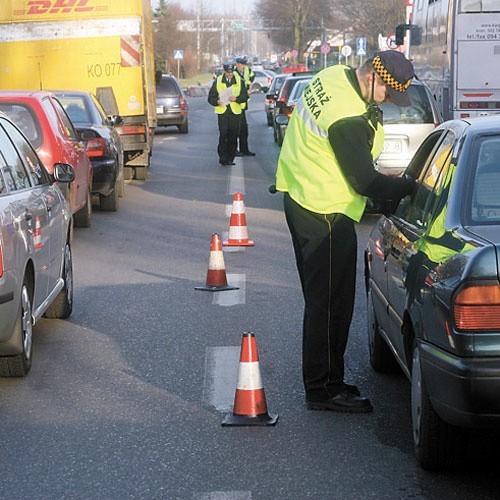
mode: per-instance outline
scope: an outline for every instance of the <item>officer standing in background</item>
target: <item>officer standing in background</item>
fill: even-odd
[[[228,63],[223,65],[224,73],[215,79],[210,89],[208,96],[208,103],[214,106],[214,110],[218,117],[219,141],[217,150],[219,157],[219,163],[222,165],[234,165],[234,158],[236,154],[238,133],[240,126],[242,111],[242,105],[246,103],[248,99],[248,95],[246,87],[243,80],[238,74],[234,72],[234,64]]]
[[[243,107],[238,138],[238,151],[235,155],[240,157],[245,156],[255,156],[255,154],[249,150],[248,143],[248,125],[246,117],[246,111],[248,108],[248,102],[241,106]],[[254,73],[248,65],[247,59],[243,57],[236,58],[236,66],[237,72],[244,82],[248,93],[251,85],[255,78]]]
[[[284,210],[292,240],[305,303],[303,327],[303,375],[308,409],[360,413],[372,412],[373,408],[369,400],[361,396],[358,387],[344,383],[344,358],[354,306],[357,244],[355,225],[362,217],[368,197],[379,199],[397,200],[413,192],[416,181],[410,177],[389,177],[376,172],[373,163],[383,149],[384,135],[378,104],[389,100],[400,106],[407,106],[411,103],[406,91],[414,75],[413,66],[402,53],[391,50],[380,52],[356,70],[342,64],[321,70],[312,80],[292,114],[279,158],[276,179],[276,190],[284,192]]]

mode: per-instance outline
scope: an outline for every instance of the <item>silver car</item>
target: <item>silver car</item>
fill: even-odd
[[[74,168],[67,164],[55,163],[52,177],[48,174],[30,143],[10,119],[0,113],[0,377],[17,377],[26,375],[30,369],[32,360],[32,327],[44,315],[49,318],[66,318],[71,314],[73,288],[71,243],[72,219],[71,212],[63,194],[54,181],[69,182],[74,181]]]
[[[384,149],[377,162],[377,167],[381,173],[392,175],[402,175],[417,149],[430,132],[443,121],[435,100],[427,86],[414,78],[408,90],[411,101],[411,105],[407,107],[401,107],[389,102],[379,105],[382,111],[385,136]]]

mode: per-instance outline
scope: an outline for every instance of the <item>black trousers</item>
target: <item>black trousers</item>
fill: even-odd
[[[284,198],[284,207],[286,219],[292,238],[296,261],[305,302],[305,310],[303,324],[303,378],[307,399],[325,399],[333,397],[344,390],[344,357],[354,305],[355,289],[357,238],[353,220],[342,214],[318,214],[307,210],[294,202],[286,192]]]
[[[237,141],[241,119],[241,115],[236,115],[228,110],[224,113],[218,115],[219,141],[217,151],[219,156],[219,160],[221,163],[234,161],[237,145]]]
[[[248,125],[246,117],[246,110],[243,110],[241,115],[240,128],[239,127],[238,142],[239,144],[238,151],[242,153],[249,153],[248,138]]]

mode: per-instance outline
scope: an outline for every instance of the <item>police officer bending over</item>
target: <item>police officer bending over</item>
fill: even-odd
[[[234,165],[234,158],[236,154],[237,141],[242,113],[242,105],[246,103],[248,99],[248,94],[243,80],[238,74],[234,72],[234,64],[223,64],[223,74],[215,79],[210,89],[208,96],[208,101],[214,108],[215,112],[218,116],[219,140],[217,151],[219,156],[219,163],[222,165]]]
[[[367,197],[396,200],[414,192],[415,180],[408,177],[391,177],[379,174],[372,165],[383,149],[384,133],[377,105],[389,99],[397,105],[408,106],[410,101],[406,91],[414,75],[412,64],[400,52],[384,51],[371,58],[357,70],[341,65],[325,68],[313,78],[291,117],[278,162],[276,190],[284,192],[284,210],[292,240],[305,303],[303,327],[303,377],[308,409],[348,412],[369,412],[373,409],[369,400],[361,395],[356,386],[344,382],[344,357],[353,310],[355,291],[357,240],[354,223],[360,221],[364,211]]]

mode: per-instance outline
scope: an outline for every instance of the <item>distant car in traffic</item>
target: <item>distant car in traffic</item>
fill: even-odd
[[[455,120],[443,123],[426,138],[411,161],[406,172],[419,180],[414,196],[403,198],[398,204],[388,203],[371,233],[365,252],[365,277],[367,298],[369,355],[372,367],[378,372],[389,372],[399,366],[411,382],[411,415],[414,447],[417,458],[422,467],[433,470],[454,466],[464,458],[471,428],[489,427],[498,428],[500,420],[500,115],[482,118]]]
[[[280,110],[280,114],[277,115],[275,123],[277,142],[280,147],[282,146],[288,123],[292,113],[298,102],[302,97],[304,91],[312,79],[312,77],[300,79],[293,87],[287,101],[283,103]]]
[[[265,108],[267,123],[270,127],[274,125],[274,110],[277,98],[282,85],[287,76],[287,75],[281,74],[274,76],[270,87],[267,92],[265,103]]]
[[[417,149],[428,134],[443,121],[441,114],[438,108],[437,103],[428,87],[415,78],[407,91],[411,101],[411,105],[407,107],[401,107],[391,102],[381,103],[380,108],[383,113],[383,123],[385,135],[384,148],[377,162],[377,167],[381,173],[401,176]]]
[[[179,132],[184,134],[189,132],[188,105],[188,101],[177,80],[173,75],[167,74],[163,74],[157,79],[156,86],[156,101],[157,123],[157,127],[177,126]]]
[[[252,69],[255,77],[253,81],[250,86],[250,93],[254,93],[267,92],[270,86],[273,79],[273,73],[266,70],[260,69]]]
[[[64,107],[86,147],[86,152],[92,165],[92,193],[99,196],[100,209],[110,211],[117,211],[119,204],[118,198],[124,195],[125,185],[123,171],[123,154],[120,136],[115,127],[123,122],[119,116],[108,117],[97,98],[89,92],[73,91],[56,91],[55,93]]]
[[[73,279],[71,246],[72,216],[67,202],[55,181],[66,183],[75,180],[72,166],[57,162],[51,165],[52,176],[48,173],[28,140],[5,114],[0,113],[0,377],[19,377],[28,374],[32,363],[33,325],[44,315],[49,318],[66,318],[71,314],[73,305]]]
[[[44,91],[0,91],[0,110],[9,116],[20,129],[32,144],[49,173],[53,174],[53,165],[57,163],[64,163],[71,164],[75,171],[75,180],[67,185],[63,186],[64,193],[68,200],[74,219],[75,227],[89,227],[91,223],[92,205],[92,167],[85,150],[85,145],[81,140],[63,106],[53,93]]]

